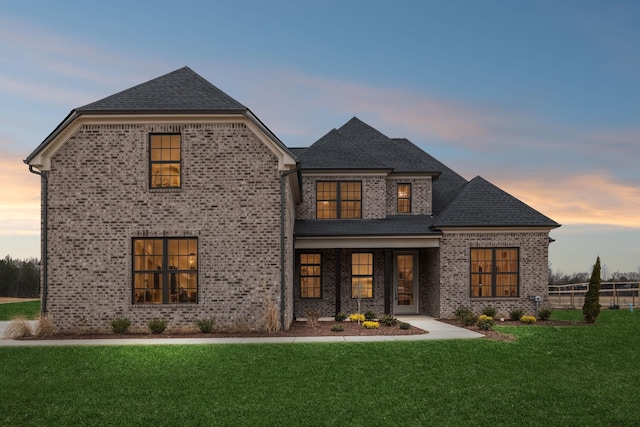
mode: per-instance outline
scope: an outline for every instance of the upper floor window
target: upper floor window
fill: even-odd
[[[361,188],[363,184],[359,181],[333,181],[329,182],[321,181],[316,182],[316,217],[319,219],[358,219],[362,218],[362,193]]]
[[[412,188],[410,183],[404,184],[397,184],[397,213],[411,213],[411,192]]]
[[[181,134],[152,134],[150,137],[150,188],[181,188]]]
[[[133,240],[133,299],[135,304],[190,303],[197,303],[198,265],[198,251],[196,238],[137,238]]]
[[[300,254],[300,298],[321,298],[321,254]]]
[[[471,297],[509,297],[518,295],[519,279],[519,252],[518,248],[471,248]]]

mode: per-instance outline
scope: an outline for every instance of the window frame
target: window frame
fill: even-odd
[[[318,180],[316,183],[316,205],[315,209],[316,219],[324,220],[339,219],[362,219],[363,215],[362,193],[363,189],[362,182],[361,180],[340,180],[334,181]],[[318,191],[319,189],[319,184],[335,184],[335,199],[320,199]],[[319,211],[318,206],[320,202],[335,203],[335,216],[329,217],[321,217],[318,215]],[[352,183],[359,184],[359,199],[347,198],[350,191],[342,189],[342,184],[354,184]],[[343,203],[358,203],[359,205],[358,216],[348,217],[344,217],[345,213],[352,211],[345,207],[343,208]],[[343,193],[345,194],[343,198]]]
[[[397,183],[396,190],[396,212],[399,214],[412,214],[412,183]],[[400,186],[408,186],[408,197],[400,197]],[[400,201],[408,201],[408,206],[407,204],[408,210],[406,211],[401,211],[400,206]]]
[[[362,299],[374,299],[374,286],[375,260],[375,256],[373,252],[353,252],[351,255],[351,289],[350,291],[351,299],[358,299],[358,294],[354,292],[354,279],[371,278],[371,291],[370,289],[371,296],[362,296],[362,291],[360,297]],[[354,255],[370,255],[371,259],[371,274],[354,274]],[[365,265],[360,263],[356,265]]]
[[[132,304],[138,306],[159,306],[182,304],[199,304],[199,242],[197,237],[133,237],[131,249],[132,262],[131,269],[131,280]],[[161,243],[161,253],[141,254],[136,252],[136,245],[138,241],[147,242],[155,241]],[[193,241],[195,245],[195,252],[171,254],[169,250],[171,242]],[[136,269],[136,257],[151,257],[162,264],[154,269]],[[188,263],[194,262],[191,268],[181,269],[175,266],[172,257],[184,257],[194,258],[186,259]],[[153,288],[146,282],[141,286],[137,286],[136,275],[144,276],[153,274]],[[147,294],[151,289],[160,290],[160,302],[146,301]],[[191,286],[179,286],[183,275],[187,275],[187,282],[190,275],[195,275],[195,284]],[[141,294],[144,295],[142,301],[138,299]],[[172,292],[172,282],[176,292]],[[191,245],[187,242],[187,248]],[[181,265],[179,259],[177,265]]]
[[[323,289],[322,282],[322,254],[315,252],[313,253],[303,253],[299,254],[299,273],[300,277],[299,290],[299,295],[301,299],[322,299],[322,293]],[[308,294],[303,294],[303,283],[305,278],[318,279],[317,296],[308,296]],[[303,268],[309,266],[318,268],[318,274],[303,274]],[[318,263],[313,263],[309,262],[303,263],[303,257],[316,256],[318,257]],[[314,290],[317,288],[315,287],[306,287],[307,291],[310,289]]]
[[[183,145],[181,133],[171,132],[167,133],[149,133],[148,138],[148,185],[150,190],[177,189],[181,189],[183,180],[183,161],[182,163],[183,156],[182,149]],[[169,136],[178,136],[180,145],[179,150],[179,161],[171,160],[153,160],[153,154],[154,150],[152,142],[153,137],[158,137]],[[154,166],[161,166],[164,165],[178,165],[179,169],[178,179],[179,183],[178,185],[171,185],[163,186],[162,184],[158,185],[154,185],[154,175],[153,170]],[[163,175],[157,175],[161,177]]]
[[[475,247],[470,249],[469,258],[470,285],[469,290],[471,298],[487,299],[494,298],[517,298],[520,294],[520,247]],[[474,265],[473,251],[490,251],[491,256],[490,263],[490,271],[473,271]],[[498,263],[497,254],[501,251],[515,251],[515,259],[511,261],[515,261],[515,271],[505,270],[500,270]],[[482,282],[482,277],[490,279],[490,283],[491,295],[482,295],[482,290],[484,285]],[[515,276],[515,284],[499,284],[499,278],[511,277]],[[504,295],[504,291],[512,287],[516,290],[510,291],[508,295]],[[478,284],[474,284],[474,278],[479,277]],[[476,287],[478,288],[478,295],[473,294]],[[510,260],[503,261],[503,266],[508,264]],[[503,291],[501,295],[499,289]]]

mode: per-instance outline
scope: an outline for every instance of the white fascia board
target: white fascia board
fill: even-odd
[[[126,115],[113,114],[99,115],[88,114],[78,116],[65,127],[35,156],[31,160],[28,164],[42,171],[50,171],[51,159],[60,148],[84,125],[98,125],[109,124],[114,125],[121,124],[125,125],[138,124],[183,124],[192,123],[196,124],[211,123],[217,123],[242,122],[271,150],[278,159],[278,171],[287,171],[296,167],[296,160],[284,150],[249,118],[243,114],[180,114],[162,115],[154,114]]]
[[[450,227],[437,227],[438,230],[446,234],[477,233],[491,233],[496,234],[519,233],[531,233],[550,232],[554,227]]]
[[[374,249],[381,248],[431,248],[440,246],[440,236],[432,236],[428,237],[422,236],[361,236],[359,237],[296,237],[294,245],[295,249],[321,249],[344,248],[354,248],[363,249],[370,248]]]

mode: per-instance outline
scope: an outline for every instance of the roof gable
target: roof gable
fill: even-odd
[[[244,111],[248,109],[186,66],[177,70],[76,109],[80,113],[131,112],[177,112]]]
[[[479,176],[477,176],[462,188],[457,195],[435,219],[434,224],[435,228],[458,227],[545,227],[554,228],[559,226],[559,224]]]
[[[344,136],[340,131],[333,129],[317,141],[310,147],[300,154],[300,158],[304,168],[315,169],[386,169],[385,165],[374,157],[368,151],[364,150],[352,141]]]

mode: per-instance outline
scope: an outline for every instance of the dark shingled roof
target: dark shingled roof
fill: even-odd
[[[559,224],[492,184],[481,177],[477,176],[467,184],[440,214],[436,215],[433,225],[437,228],[452,227],[510,227],[559,227]]]
[[[308,237],[331,236],[337,237],[356,236],[365,236],[406,235],[423,235],[427,234],[438,235],[441,233],[430,229],[433,221],[432,217],[423,215],[404,215],[402,216],[389,216],[385,219],[339,220],[295,220],[294,232],[297,237]]]
[[[143,111],[156,112],[172,111],[183,112],[187,111],[198,112],[220,112],[225,111],[244,112],[247,108],[187,67],[179,69],[82,107],[76,109],[77,113],[106,112],[133,112],[139,113]]]

